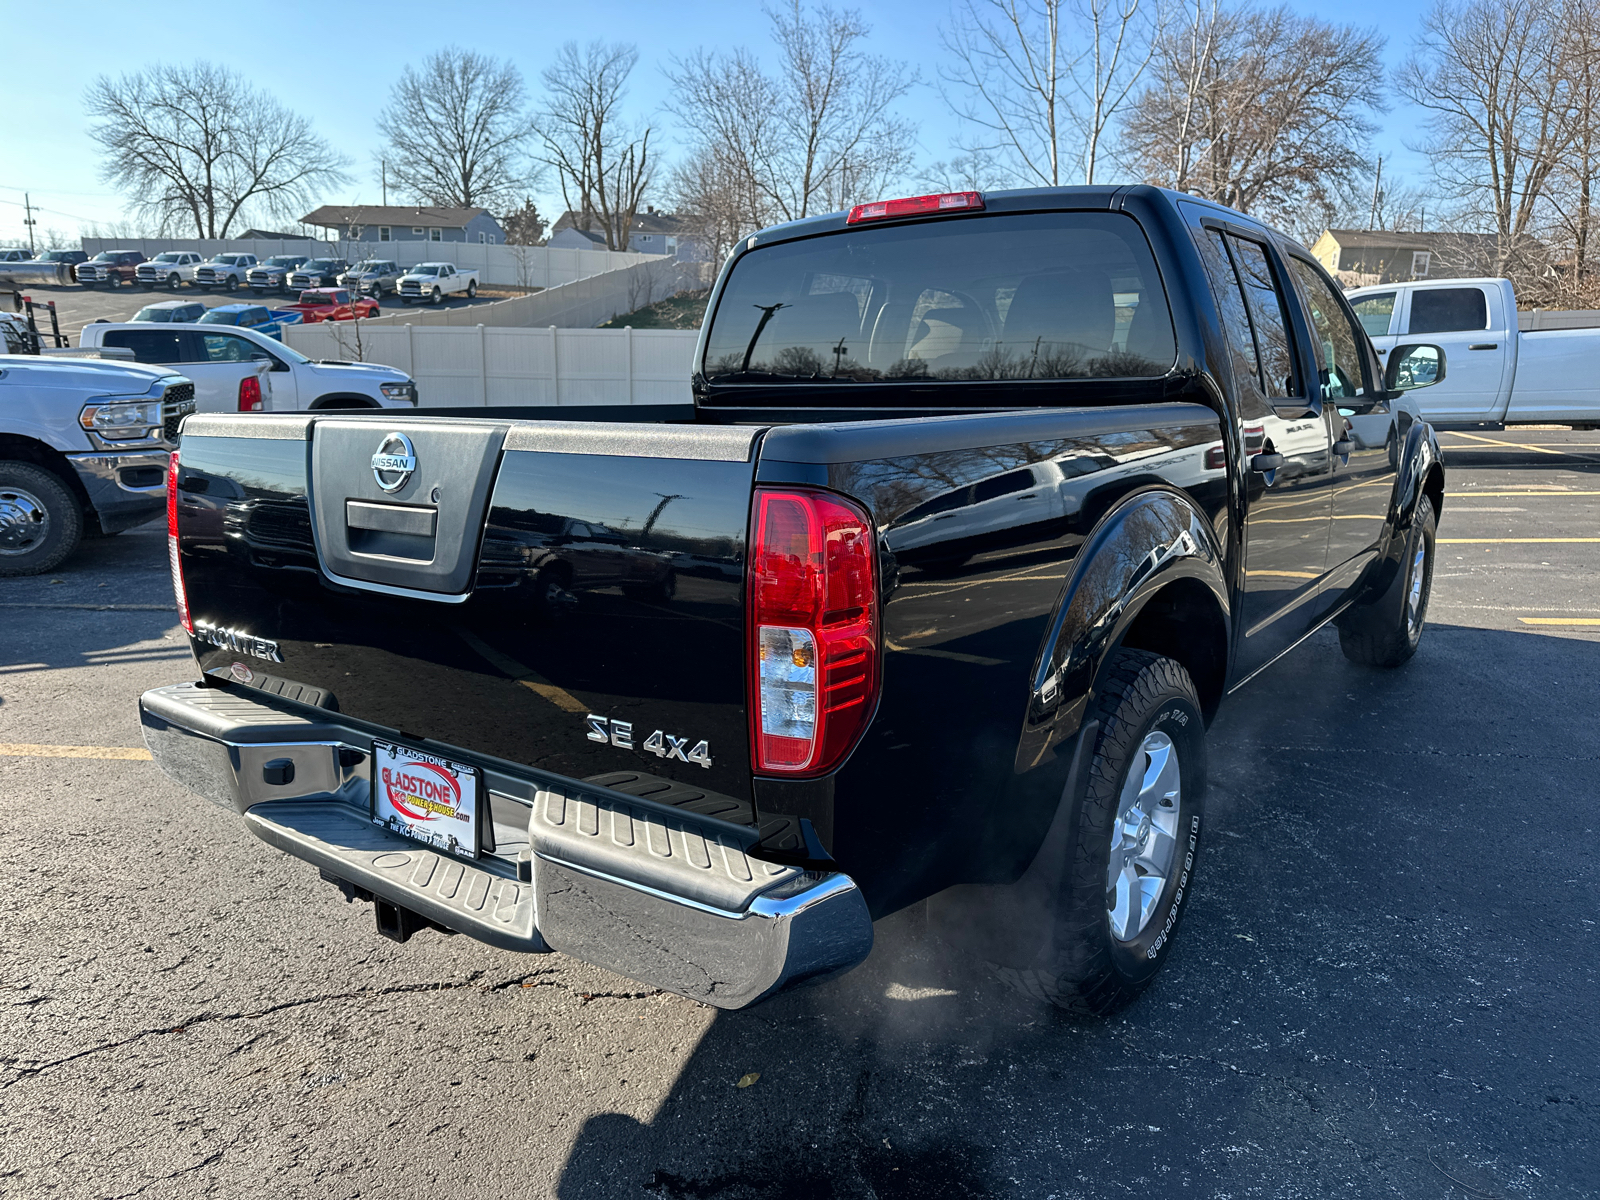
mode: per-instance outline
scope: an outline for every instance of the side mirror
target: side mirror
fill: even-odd
[[[1446,378],[1446,354],[1440,346],[1429,344],[1406,344],[1396,346],[1390,353],[1385,372],[1385,385],[1393,398],[1404,392],[1434,385]]]

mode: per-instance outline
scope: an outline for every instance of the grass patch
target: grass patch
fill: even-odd
[[[628,313],[616,316],[598,327],[616,329],[630,326],[637,329],[669,329],[698,330],[703,320],[710,289],[681,292],[671,297]]]

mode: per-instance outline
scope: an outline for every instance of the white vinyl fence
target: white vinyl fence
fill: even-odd
[[[374,362],[404,370],[418,383],[420,406],[571,405],[670,404],[691,402],[690,371],[698,331],[528,327],[387,325],[364,321],[286,327],[286,342],[312,359]]]
[[[303,254],[347,259],[352,262],[367,258],[382,258],[406,267],[429,261],[449,261],[464,269],[477,269],[481,285],[545,288],[643,263],[672,261],[665,256],[636,254],[631,252],[569,248],[525,247],[459,242],[395,241],[348,241],[329,243],[310,240],[170,239],[83,238],[81,247],[92,256],[107,248],[137,250],[149,257],[166,250],[197,251],[208,256],[221,252],[252,253],[262,258],[283,254]]]

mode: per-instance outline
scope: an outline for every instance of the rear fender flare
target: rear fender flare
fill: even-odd
[[[1224,571],[1224,553],[1203,514],[1184,493],[1162,485],[1130,495],[1103,517],[1083,544],[1051,620],[1030,677],[1030,693],[1015,765],[1019,774],[1039,764],[1078,731],[1091,700],[1103,665],[1148,601],[1168,585],[1183,579],[1195,580],[1214,597],[1223,619],[1224,637],[1231,626],[1229,592]],[[1229,661],[1224,646],[1222,662]]]

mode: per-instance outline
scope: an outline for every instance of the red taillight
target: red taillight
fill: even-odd
[[[173,451],[170,456],[167,477],[167,527],[170,570],[176,605],[181,624],[187,633],[193,634],[194,630],[188,607],[179,549],[178,534],[178,500],[179,451]]]
[[[972,191],[935,194],[881,201],[854,206],[848,215],[847,224],[853,224],[898,217],[985,209],[983,193]]]
[[[241,379],[238,394],[238,412],[252,412],[261,411],[263,406],[263,397],[260,376],[252,375]]]
[[[859,506],[834,494],[813,491],[760,489],[755,496],[748,587],[752,760],[755,771],[804,776],[822,775],[836,767],[855,744],[875,710],[878,686],[876,555],[871,520]]]

